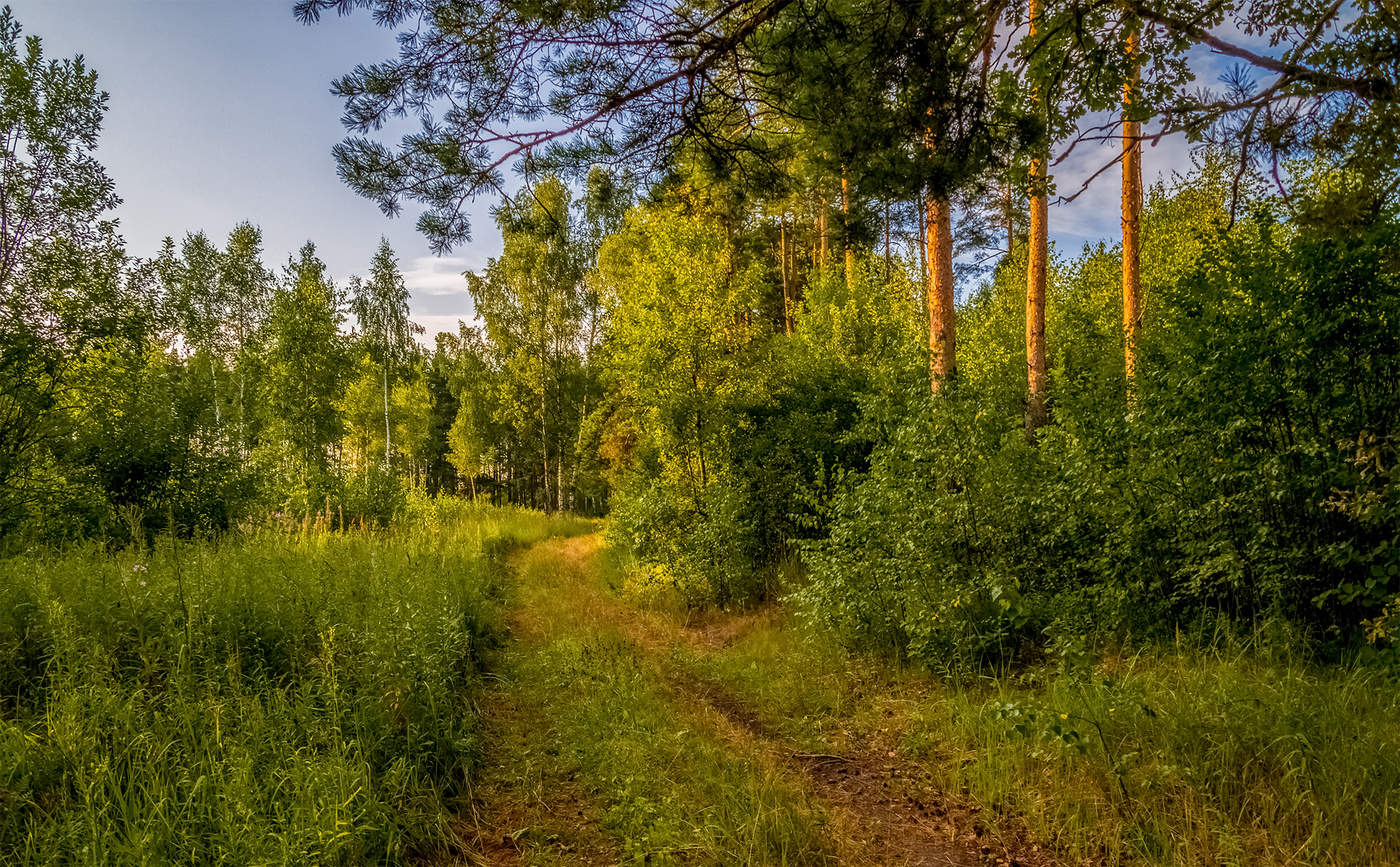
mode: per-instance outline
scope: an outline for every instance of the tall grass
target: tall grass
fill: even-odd
[[[0,561],[0,863],[395,863],[455,848],[448,815],[466,791],[478,750],[478,716],[472,701],[500,608],[492,551],[574,528],[539,514],[447,502],[416,502],[403,524],[381,533],[336,533],[275,518],[218,541],[157,540],[149,549],[36,551]]]
[[[1257,641],[1218,636],[1128,655],[1108,655],[1088,666],[1033,669],[980,686],[951,689],[922,709],[911,731],[910,747],[927,756],[941,756],[947,786],[964,788],[980,802],[1023,816],[1038,836],[1077,856],[1120,862],[1184,865],[1227,864],[1400,864],[1400,697],[1387,673],[1362,666],[1317,666],[1287,650],[1262,649]]]
[[[932,775],[942,790],[984,807],[981,820],[992,827],[1023,823],[1033,838],[1051,844],[1069,863],[1184,865],[1400,865],[1400,696],[1392,672],[1359,664],[1323,664],[1306,657],[1303,641],[1272,624],[1248,635],[1207,629],[1130,651],[1065,646],[1040,663],[991,672],[981,679],[949,680],[840,648],[829,634],[807,629],[780,615],[760,620],[740,639],[716,653],[677,660],[699,677],[721,683],[792,741],[814,751],[857,748],[876,731],[897,733],[902,754]]]

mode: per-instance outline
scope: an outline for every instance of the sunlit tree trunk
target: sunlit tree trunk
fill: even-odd
[[[1047,421],[1047,370],[1045,336],[1045,312],[1048,258],[1048,209],[1046,176],[1047,148],[1040,146],[1030,160],[1028,190],[1030,201],[1029,246],[1026,309],[1026,351],[1028,375],[1027,430],[1032,434]],[[1033,41],[1039,32],[1042,9],[1041,0],[1029,0],[1030,37]],[[1043,94],[1034,91],[1031,97],[1034,111],[1044,113]]]
[[[841,206],[842,210],[844,262],[845,280],[848,292],[853,289],[855,280],[855,253],[850,234],[850,207],[848,179],[843,166],[841,181]]]
[[[1137,350],[1140,322],[1140,242],[1139,231],[1143,197],[1141,167],[1140,121],[1135,118],[1138,77],[1138,34],[1136,28],[1128,31],[1125,49],[1130,63],[1130,74],[1124,84],[1123,99],[1124,116],[1122,138],[1122,273],[1125,374],[1131,390],[1137,367]]]
[[[792,303],[791,280],[789,264],[789,237],[787,227],[787,218],[785,213],[780,224],[779,250],[783,305],[783,317],[785,334],[792,335]]]
[[[928,265],[927,299],[929,323],[929,359],[932,391],[936,394],[956,375],[956,331],[955,290],[952,260],[951,207],[948,198],[926,194],[924,203],[926,234],[924,240]]]

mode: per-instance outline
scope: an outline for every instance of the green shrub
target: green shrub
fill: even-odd
[[[1144,326],[1136,393],[1130,403],[1122,384],[1121,348],[1110,303],[1118,289],[1112,254],[1100,248],[1060,272],[1053,290],[1054,419],[1030,444],[1021,427],[1018,383],[1003,374],[1016,360],[1022,262],[1010,262],[962,317],[964,373],[958,384],[932,400],[916,382],[868,406],[865,423],[888,431],[874,448],[868,473],[849,476],[834,500],[831,532],[804,547],[811,576],[794,596],[809,617],[835,628],[855,643],[883,648],[947,671],[994,665],[1049,636],[1152,636],[1223,613],[1241,623],[1282,616],[1341,646],[1352,644],[1400,590],[1400,486],[1393,480],[1400,444],[1400,221],[1384,212],[1347,227],[1282,226],[1264,211],[1233,226],[1191,230],[1198,261],[1158,288]]]

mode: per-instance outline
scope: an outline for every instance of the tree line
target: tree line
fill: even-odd
[[[344,180],[390,213],[420,205],[419,229],[442,250],[471,237],[461,200],[498,193],[507,170],[520,172],[530,193],[604,168],[637,180],[638,201],[600,248],[586,283],[600,294],[604,336],[589,357],[603,389],[578,438],[610,490],[611,533],[642,562],[641,578],[704,605],[773,593],[787,561],[801,559],[806,578],[788,598],[847,633],[941,665],[980,664],[1057,635],[1093,630],[1152,631],[1187,617],[1282,618],[1354,639],[1399,589],[1389,465],[1395,446],[1394,261],[1385,248],[1396,224],[1397,19],[1383,4],[1213,3],[1167,0],[944,3],[938,0],[774,0],[712,4],[462,4],[432,0],[301,0],[301,20],[368,9],[382,25],[412,34],[394,57],[336,79],[350,136],[335,150]],[[1085,186],[1116,175],[1121,191],[1121,237],[1071,257],[1050,250],[1051,203],[1081,194],[1055,187],[1055,165],[1080,148],[1115,145]],[[1142,187],[1143,148],[1173,135],[1193,143],[1195,169],[1150,191]],[[387,112],[421,115],[422,130],[390,144],[375,136]],[[1197,82],[1207,53],[1235,63],[1213,88]]]
[[[196,234],[147,263],[126,258],[109,222],[113,188],[90,156],[105,99],[81,62],[24,61],[12,22],[8,64],[28,68],[35,103],[69,91],[72,124],[44,131],[21,112],[12,123],[35,143],[7,158],[33,189],[82,188],[87,196],[33,196],[53,228],[8,241],[7,405],[24,424],[7,429],[13,523],[56,527],[86,497],[89,528],[106,514],[225,527],[263,507],[345,523],[395,513],[410,487],[610,514],[610,533],[641,564],[630,579],[705,605],[778,594],[849,635],[943,666],[981,665],[1052,637],[1095,629],[1148,632],[1184,618],[1280,616],[1347,641],[1384,620],[1400,587],[1393,460],[1397,417],[1396,274],[1395,21],[1387,9],[1245,4],[848,2],[801,0],[686,6],[304,0],[301,17],[365,8],[404,33],[399,55],[336,80],[352,135],[335,151],[345,181],[390,213],[421,204],[420,230],[441,251],[470,239],[462,201],[502,189],[507,168],[524,181],[494,212],[503,252],[465,280],[479,319],[421,350],[413,338],[403,286],[387,247],[341,297],[308,247],[274,280],[257,263],[255,229],[240,227],[223,250]],[[1122,237],[1070,257],[1049,248],[1054,163],[1076,148],[1111,140],[1122,191]],[[1197,142],[1195,169],[1149,191],[1141,183],[1143,145],[1179,132]],[[1194,87],[1191,53],[1204,47],[1242,62],[1218,93]],[[134,425],[126,402],[155,393],[141,378],[163,383],[166,432]],[[392,147],[373,137],[386,115],[421,114],[424,125]],[[1265,54],[1217,35],[1227,23],[1276,47]],[[47,135],[71,143],[55,161],[33,160]],[[800,587],[782,583],[800,561]],[[150,466],[124,465],[145,448]]]

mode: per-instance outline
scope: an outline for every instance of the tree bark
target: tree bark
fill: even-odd
[[[932,392],[937,395],[956,374],[956,328],[955,287],[952,262],[951,206],[948,199],[925,194],[925,223],[926,229],[925,242],[928,270],[927,300],[929,323],[929,360]]]
[[[1046,176],[1047,148],[1041,146],[1030,160],[1029,181],[1030,213],[1026,311],[1026,349],[1028,376],[1028,397],[1026,419],[1027,432],[1033,435],[1047,421],[1047,374],[1045,332],[1045,312],[1048,257],[1048,206]],[[1042,6],[1041,0],[1029,0],[1030,37],[1033,41],[1039,31]],[[1044,112],[1043,95],[1034,92],[1031,97],[1034,111]]]
[[[1137,367],[1137,349],[1141,314],[1140,267],[1140,221],[1143,199],[1141,168],[1141,123],[1135,118],[1138,77],[1138,34],[1135,28],[1128,32],[1125,49],[1130,63],[1130,76],[1124,83],[1123,100],[1124,114],[1122,140],[1123,153],[1122,170],[1122,273],[1125,376],[1131,394]]]
[[[850,236],[850,208],[848,179],[843,166],[841,178],[841,200],[843,231],[844,266],[846,287],[849,293],[854,288],[855,276],[855,253]]]
[[[790,336],[792,332],[792,315],[791,286],[788,255],[789,238],[787,228],[787,219],[785,214],[780,224],[779,250],[783,305],[783,318],[785,333]]]

